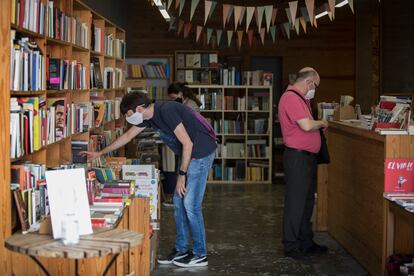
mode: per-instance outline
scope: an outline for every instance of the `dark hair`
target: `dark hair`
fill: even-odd
[[[148,107],[151,103],[151,101],[148,96],[145,92],[137,91],[135,92],[131,92],[127,94],[123,97],[121,102],[120,105],[120,110],[122,114],[126,114],[129,110],[135,111],[137,107],[143,105],[144,107]]]
[[[168,91],[168,95],[173,94],[177,94],[182,91],[184,99],[188,98],[192,100],[199,106],[201,106],[202,105],[199,99],[198,98],[188,86],[187,87],[188,83],[187,82],[183,83],[177,82],[170,85],[169,84]]]
[[[58,100],[53,103],[52,106],[57,107],[58,105],[63,106],[65,106],[65,103],[63,99],[59,100]]]

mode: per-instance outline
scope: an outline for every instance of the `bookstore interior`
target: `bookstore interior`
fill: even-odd
[[[0,0],[0,7],[0,275],[238,275],[414,275],[414,118],[411,110],[414,91],[414,1],[410,0],[223,0]]]

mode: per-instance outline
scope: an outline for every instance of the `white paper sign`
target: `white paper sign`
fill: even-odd
[[[62,238],[62,219],[69,213],[74,213],[78,223],[79,235],[93,234],[91,222],[90,213],[86,187],[85,172],[83,168],[79,168],[77,169],[46,171],[46,179],[52,225],[54,239]]]

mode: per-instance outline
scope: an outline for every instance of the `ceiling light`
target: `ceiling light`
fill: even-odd
[[[321,13],[320,13],[315,16],[316,19],[318,19],[329,14],[327,13],[329,12],[325,11]]]

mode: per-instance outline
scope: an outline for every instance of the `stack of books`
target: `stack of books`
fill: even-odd
[[[119,39],[115,39],[114,44],[114,53],[116,58],[121,59],[125,59],[126,51],[126,44],[124,40]]]
[[[47,36],[55,39],[64,41],[70,43],[70,17],[63,12],[58,9],[59,8],[54,7],[54,1],[48,1],[47,16],[47,33],[46,31]]]
[[[47,10],[44,2],[39,0],[27,0],[23,1],[19,0],[11,0],[11,23],[34,32],[44,35],[46,13],[49,9]]]
[[[71,61],[53,58],[48,58],[47,82],[47,89],[52,90],[61,90],[65,89],[74,90],[81,90],[88,89],[88,84],[86,80],[86,66],[76,61]]]
[[[83,22],[78,18],[73,16],[72,21],[72,43],[78,46],[85,48],[89,48],[90,44],[89,39],[89,29],[87,24]]]

